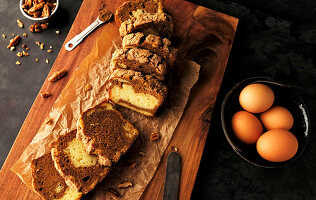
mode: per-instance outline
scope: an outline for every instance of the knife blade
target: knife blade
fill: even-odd
[[[178,199],[179,187],[180,176],[181,168],[181,159],[180,155],[176,152],[170,152],[168,156],[167,162],[166,177],[165,181],[164,190],[163,200],[176,200]]]

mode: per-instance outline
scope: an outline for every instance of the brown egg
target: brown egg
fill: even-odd
[[[292,114],[285,108],[280,106],[274,106],[265,112],[261,114],[260,115],[260,119],[264,127],[269,130],[274,129],[284,129],[289,130],[292,128],[294,121]]]
[[[258,139],[262,133],[263,132],[263,128],[258,118],[254,115],[248,112],[244,111],[240,111],[236,113],[235,113],[232,118],[232,123],[231,121],[233,131],[238,139],[243,142],[247,144],[255,144]]]
[[[271,88],[263,84],[255,83],[257,84],[251,84],[245,87],[241,92],[239,98],[240,105],[247,111],[253,113],[260,113],[265,111],[269,109],[272,105],[274,101],[274,94]]]
[[[269,161],[274,162],[281,162],[286,161],[292,158],[296,153],[298,149],[298,142],[296,138],[293,134],[288,131],[284,129],[273,129],[261,135],[257,142],[257,150],[260,155],[260,156]]]

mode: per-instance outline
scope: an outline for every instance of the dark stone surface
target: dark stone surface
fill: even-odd
[[[258,1],[246,0],[223,1],[215,0],[202,1],[192,0],[193,2],[236,17],[240,20],[234,44],[212,119],[210,133],[207,140],[198,175],[192,195],[192,199],[241,200],[255,199],[260,200],[266,199],[273,200],[303,200],[316,199],[316,150],[313,146],[316,140],[312,133],[307,149],[297,161],[287,167],[276,169],[264,169],[251,165],[238,156],[229,145],[224,136],[220,121],[220,107],[224,96],[233,85],[246,78],[254,76],[264,76],[273,77],[290,84],[299,92],[307,105],[312,122],[316,116],[316,103],[314,95],[316,82],[315,54],[316,50],[316,1],[310,0],[262,0]],[[32,34],[26,29],[17,28],[16,19],[20,18],[28,28],[31,23],[22,16],[18,9],[18,1],[0,0],[0,34],[5,34],[9,37],[0,39],[0,165],[2,165],[27,114],[70,28],[82,1],[73,1],[67,0],[61,1],[61,9],[58,21],[42,34]],[[17,50],[11,52],[6,49],[11,33],[21,34],[25,31],[30,36],[23,39]],[[20,59],[14,55],[23,48],[20,47],[23,42],[31,48],[31,56]],[[54,47],[54,52],[50,55],[35,45],[35,41],[40,41],[46,43],[46,48],[51,45]],[[15,66],[15,60],[21,60],[22,66]],[[54,34],[57,29],[62,31],[60,35]],[[34,60],[37,56],[40,60],[37,64]],[[46,58],[50,59],[50,64],[45,63]],[[312,123],[312,132],[316,126]]]

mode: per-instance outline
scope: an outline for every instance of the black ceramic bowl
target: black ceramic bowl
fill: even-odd
[[[305,148],[307,144],[310,134],[310,123],[309,118],[306,107],[300,96],[288,85],[275,80],[271,78],[255,77],[244,80],[236,85],[229,91],[224,100],[222,105],[221,112],[221,120],[224,133],[228,141],[237,154],[249,162],[260,167],[271,168],[281,167],[286,165],[294,161],[301,155]],[[258,154],[256,149],[256,145],[248,145],[241,142],[235,135],[232,130],[231,123],[232,116],[238,111],[244,110],[239,103],[239,95],[243,88],[252,83],[261,83],[266,85],[270,87],[273,91],[275,95],[275,100],[273,105],[277,105],[282,106],[288,109],[291,113],[293,115],[294,121],[293,127],[290,130],[296,137],[298,141],[298,150],[295,156],[288,161],[280,162],[271,162],[264,159]],[[254,115],[258,117],[258,113]]]

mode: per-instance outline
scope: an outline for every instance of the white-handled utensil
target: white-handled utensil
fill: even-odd
[[[76,46],[80,44],[81,41],[95,29],[102,24],[110,20],[112,16],[112,13],[106,9],[100,11],[99,15],[95,21],[91,24],[84,30],[79,34],[75,36],[75,37],[65,44],[65,49],[69,51],[73,50]]]

